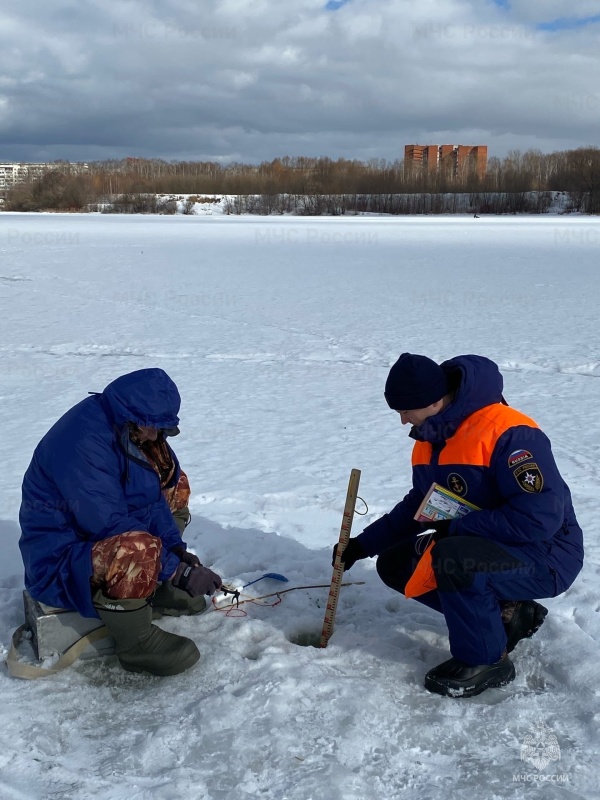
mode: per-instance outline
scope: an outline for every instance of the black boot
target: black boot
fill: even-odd
[[[542,625],[549,609],[532,600],[525,601],[514,601],[504,604],[502,611],[502,616],[507,636],[507,644],[506,648],[508,653],[512,652],[518,642],[523,639],[531,637]]]
[[[502,686],[513,680],[515,676],[515,668],[507,655],[494,664],[473,666],[456,659],[452,658],[429,671],[425,678],[425,688],[432,692],[451,697],[471,697],[479,694],[488,688]]]

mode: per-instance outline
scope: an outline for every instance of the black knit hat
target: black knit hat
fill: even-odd
[[[385,385],[385,398],[390,408],[400,411],[405,411],[424,408],[442,399],[449,391],[447,378],[445,372],[437,363],[425,356],[403,353],[391,369]]]

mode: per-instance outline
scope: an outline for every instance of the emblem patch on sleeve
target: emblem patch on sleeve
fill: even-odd
[[[513,468],[517,466],[525,461],[533,459],[533,455],[528,451],[523,449],[513,451],[508,458],[508,467]]]
[[[448,477],[447,481],[448,487],[453,493],[461,497],[466,495],[467,490],[467,486],[466,482],[459,474],[455,473],[451,473]]]
[[[533,462],[523,464],[516,469],[513,474],[519,484],[524,491],[531,493],[537,493],[541,492],[544,483],[542,474],[537,464]]]

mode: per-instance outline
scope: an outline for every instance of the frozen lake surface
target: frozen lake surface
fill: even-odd
[[[330,583],[330,550],[337,540],[350,468],[362,469],[360,494],[369,505],[367,517],[355,517],[353,533],[393,507],[409,488],[411,442],[382,397],[387,370],[403,350],[439,359],[475,352],[497,360],[504,376],[508,403],[534,417],[549,436],[587,539],[585,568],[570,591],[545,603],[551,611],[540,633],[515,650],[516,681],[470,700],[455,701],[428,694],[421,685],[427,670],[449,656],[444,618],[380,584],[372,560],[359,562],[346,577],[366,584],[342,589],[334,636],[325,651],[293,643],[321,630],[327,590],[290,591],[276,607],[246,606],[247,617],[233,618],[213,610],[197,618],[161,620],[163,626],[194,638],[203,655],[194,669],[174,678],[161,679],[125,673],[113,658],[78,663],[59,676],[27,684],[0,671],[0,800],[65,798],[69,800],[181,800],[323,800],[491,798],[597,798],[600,733],[599,377],[600,219],[580,217],[298,218],[136,217],[1,214],[0,219],[0,380],[3,468],[0,473],[0,529],[4,553],[0,567],[0,654],[5,655],[14,629],[22,622],[22,570],[17,544],[21,479],[39,438],[70,406],[125,372],[156,365],[168,371],[182,392],[181,435],[172,443],[191,482],[193,520],[185,535],[200,558],[227,579],[245,583],[271,570],[286,575],[290,586]],[[524,739],[539,721],[556,736],[562,757],[541,771],[519,759]],[[278,588],[266,579],[255,587],[258,594]]]

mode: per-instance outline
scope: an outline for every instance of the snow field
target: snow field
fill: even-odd
[[[597,329],[599,220],[591,218],[241,218],[197,217],[111,218],[104,215],[0,215],[0,389],[4,467],[0,475],[0,531],[4,545],[0,581],[1,653],[6,652],[13,629],[21,623],[22,570],[17,547],[20,482],[38,439],[67,408],[124,372],[159,365],[175,379],[183,396],[181,434],[173,445],[191,480],[193,520],[185,536],[204,562],[226,578],[243,583],[270,571],[282,572],[293,586],[329,582],[350,468],[362,469],[360,492],[370,512],[354,519],[354,533],[396,504],[410,485],[410,441],[382,398],[389,365],[406,349],[440,360],[468,351],[487,355],[500,363],[508,402],[534,417],[548,434],[586,536],[586,565],[571,590],[545,602],[551,613],[539,634],[515,649],[516,681],[463,703],[430,695],[421,687],[425,671],[449,656],[443,618],[381,585],[371,560],[359,562],[345,577],[366,584],[342,589],[334,635],[326,651],[293,643],[320,632],[327,590],[294,590],[273,608],[247,605],[244,619],[212,610],[197,618],[162,619],[159,625],[195,638],[203,655],[198,665],[183,675],[163,680],[124,673],[113,659],[82,662],[48,681],[22,683],[0,673],[3,722],[0,728],[0,800],[47,798],[130,800],[190,797],[211,800],[359,800],[376,795],[424,800],[470,797],[495,798],[600,798],[597,786],[599,613],[598,482],[600,344]],[[529,727],[541,719],[557,735],[562,758],[540,774],[568,779],[520,783],[513,775],[539,772],[519,757]],[[252,587],[258,594],[276,590],[280,585],[266,579]]]

